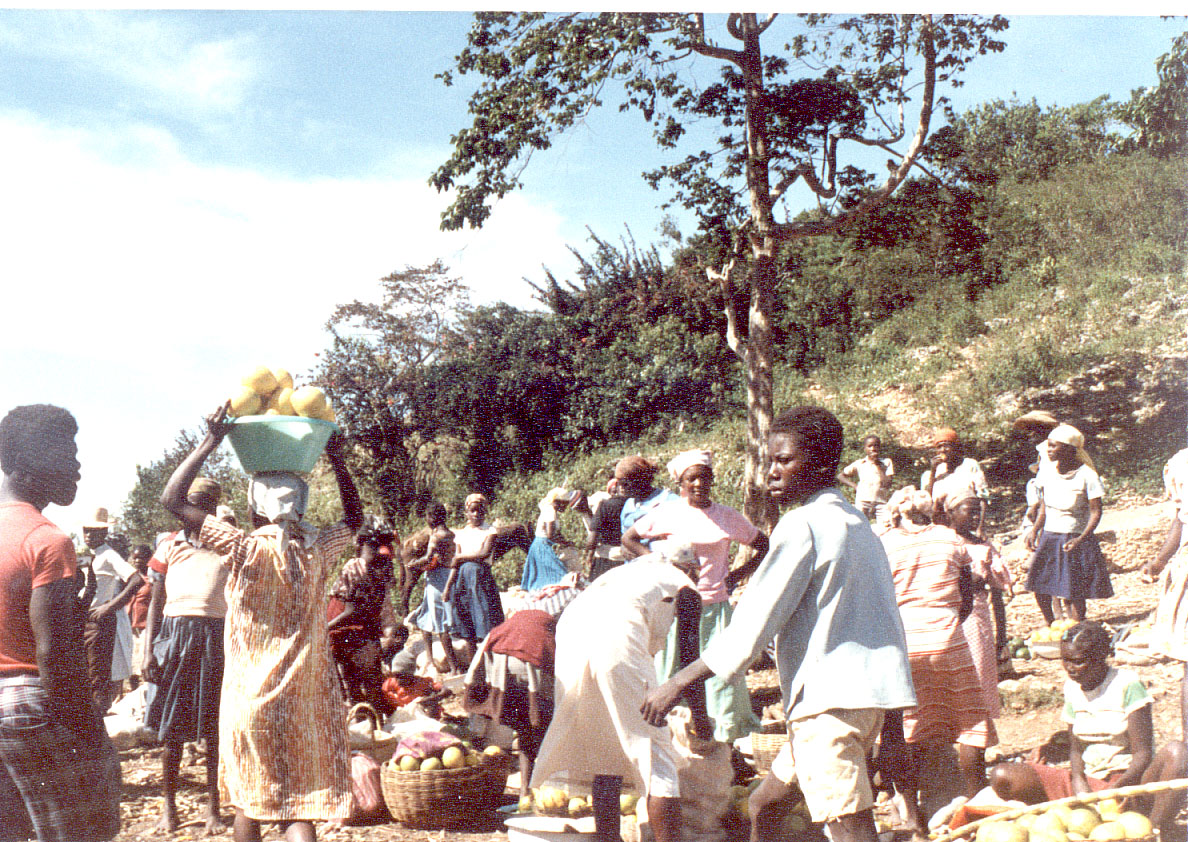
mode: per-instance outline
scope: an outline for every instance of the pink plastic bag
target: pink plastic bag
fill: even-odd
[[[352,812],[352,821],[359,821],[373,819],[387,815],[387,809],[383,798],[380,765],[370,756],[362,752],[353,752],[351,756],[351,781],[354,804]]]

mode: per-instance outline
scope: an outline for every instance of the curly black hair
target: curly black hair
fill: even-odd
[[[1075,646],[1086,654],[1098,654],[1104,658],[1110,656],[1113,650],[1113,637],[1110,631],[1101,623],[1093,621],[1083,621],[1066,630],[1062,637],[1062,641],[1070,646]]]
[[[70,440],[78,433],[78,426],[74,417],[67,409],[47,404],[35,404],[15,407],[0,422],[0,470],[7,474],[23,469],[33,471],[42,468],[41,455],[51,450],[64,439]]]
[[[819,473],[831,481],[838,471],[844,444],[844,432],[841,424],[834,415],[822,407],[811,405],[801,405],[786,410],[776,417],[770,428],[770,435],[787,435],[795,439],[799,447],[811,456],[813,463],[819,467]]]

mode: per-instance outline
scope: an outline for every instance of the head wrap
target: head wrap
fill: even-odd
[[[217,504],[221,500],[222,492],[221,485],[215,480],[203,477],[198,477],[191,484],[188,491],[187,496],[198,495],[212,500]]]
[[[978,496],[970,486],[966,486],[946,495],[944,499],[944,508],[946,512],[951,512],[955,510],[959,504],[970,499],[979,500]]]
[[[546,511],[553,508],[556,501],[568,493],[563,487],[553,487],[542,499],[539,504],[540,511]]]
[[[286,472],[266,472],[253,475],[249,483],[248,494],[248,503],[251,510],[261,517],[281,527],[283,540],[281,546],[283,552],[294,538],[301,540],[308,548],[316,540],[317,529],[301,522],[308,501],[309,489],[307,483],[298,475]]]
[[[945,427],[935,431],[933,441],[934,446],[944,442],[957,444],[958,440],[958,436],[955,430]]]
[[[1095,470],[1094,464],[1084,448],[1084,436],[1078,429],[1068,424],[1059,424],[1047,436],[1048,440],[1065,444],[1075,448],[1078,460],[1083,464]]]
[[[886,505],[889,521],[896,526],[904,515],[918,514],[926,515],[931,518],[933,504],[931,496],[927,492],[908,485],[894,492]]]
[[[489,507],[489,502],[486,496],[481,493],[472,493],[467,496],[464,501],[464,506],[469,506],[473,503],[480,503],[485,507]]]
[[[657,470],[655,465],[640,455],[633,455],[622,458],[616,465],[613,476],[618,479],[640,480],[650,482]]]
[[[1048,412],[1041,410],[1033,410],[1015,419],[1012,425],[1014,429],[1020,429],[1030,427],[1053,427],[1058,426],[1060,422]]]
[[[694,449],[680,453],[667,463],[667,469],[673,482],[679,482],[684,473],[691,467],[698,465],[703,465],[713,470],[713,453],[707,450],[699,449]]]
[[[618,480],[612,476],[608,481],[605,487],[605,492],[608,494],[613,496],[615,494],[618,484]]]

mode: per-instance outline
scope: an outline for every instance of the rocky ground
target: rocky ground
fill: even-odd
[[[1143,622],[1157,601],[1158,585],[1141,582],[1138,567],[1158,550],[1166,526],[1165,507],[1152,500],[1136,499],[1111,507],[1100,529],[1103,548],[1112,566],[1115,597],[1090,604],[1090,617],[1120,628],[1133,623],[1132,639],[1142,640]],[[1059,720],[1060,690],[1064,676],[1058,660],[1014,660],[1015,676],[999,685],[1004,704],[1002,716],[996,721],[1001,743],[988,752],[988,760],[1020,757],[1063,728]],[[153,831],[160,812],[160,748],[148,747],[125,751],[122,756],[124,776],[123,829],[118,842],[145,842],[169,838],[166,834]],[[506,838],[498,814],[477,816],[470,827],[448,831],[413,830],[392,822],[337,830],[320,827],[319,838],[330,840],[363,840],[367,842],[495,842]],[[1155,697],[1154,718],[1157,745],[1180,736],[1179,707],[1180,664],[1145,657],[1142,646],[1119,651],[1119,659],[1138,671]],[[204,836],[201,817],[203,766],[187,762],[183,767],[179,808],[183,825],[172,837],[179,840]],[[1022,636],[1044,624],[1030,594],[1019,593],[1008,603],[1008,621],[1012,634]],[[748,680],[758,706],[766,706],[780,698],[775,670],[753,670]],[[1019,547],[1008,544],[1005,553],[1021,577],[1024,556]],[[282,838],[274,827],[267,829],[265,840]],[[514,801],[510,788],[505,801]]]

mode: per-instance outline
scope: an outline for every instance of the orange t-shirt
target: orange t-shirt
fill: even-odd
[[[73,577],[77,570],[77,559],[71,539],[28,502],[0,503],[0,580],[0,675],[37,671],[35,641],[29,618],[29,604],[33,588],[50,584],[60,579]]]

